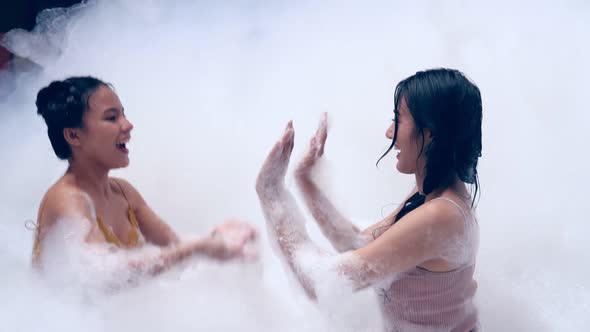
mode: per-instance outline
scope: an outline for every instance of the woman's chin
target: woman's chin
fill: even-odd
[[[403,174],[413,174],[415,173],[414,170],[408,168],[401,165],[399,161],[398,161],[396,165],[396,167],[397,171]]]
[[[128,166],[130,162],[129,159],[128,159],[118,162],[111,167],[111,169],[115,169],[124,168]]]

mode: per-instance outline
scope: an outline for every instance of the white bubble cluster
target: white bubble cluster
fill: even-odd
[[[129,169],[112,172],[134,183],[152,207],[181,234],[205,232],[225,217],[241,217],[265,228],[253,184],[259,167],[287,121],[293,119],[296,132],[294,156],[299,156],[316,127],[318,115],[327,110],[332,123],[325,154],[330,195],[345,214],[374,222],[382,218],[380,207],[399,202],[412,187],[412,179],[396,173],[392,157],[386,157],[376,170],[374,163],[389,143],[383,136],[391,117],[394,84],[421,69],[444,66],[462,69],[481,89],[484,103],[483,154],[480,164],[481,197],[478,207],[481,240],[476,274],[482,325],[487,330],[582,331],[590,324],[589,246],[587,153],[589,115],[587,101],[590,49],[586,41],[590,25],[590,5],[585,1],[445,1],[272,1],[93,1],[69,11],[54,11],[43,14],[35,31],[9,33],[4,43],[31,63],[17,62],[14,73],[0,75],[0,144],[2,171],[0,177],[0,262],[2,266],[0,312],[7,313],[3,327],[32,331],[215,330],[326,331],[325,315],[301,297],[300,290],[287,280],[278,260],[265,244],[261,261],[264,269],[197,263],[116,295],[89,303],[77,293],[49,287],[35,278],[28,268],[33,236],[23,225],[25,220],[34,218],[43,192],[66,170],[52,153],[43,121],[37,116],[34,104],[37,91],[52,80],[74,75],[95,75],[113,84],[134,126]],[[349,316],[352,321],[371,317],[374,307],[359,306]],[[307,225],[312,237],[328,247],[316,227]]]

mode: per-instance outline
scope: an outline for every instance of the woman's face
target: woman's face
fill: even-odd
[[[125,116],[123,107],[117,95],[108,86],[100,85],[91,95],[88,100],[88,109],[85,113],[83,119],[83,127],[79,130],[80,140],[78,154],[92,160],[108,169],[118,168],[127,166],[129,163],[127,144],[131,137],[130,133],[133,128],[132,124]]]
[[[425,155],[421,153],[423,140],[424,142],[424,148],[429,142],[427,129],[424,132],[424,139],[419,134],[415,126],[414,120],[407,105],[406,98],[402,97],[399,102],[396,116],[398,124],[397,135],[394,148],[397,152],[397,162],[396,167],[399,172],[406,174],[415,174],[419,170],[423,170],[425,166]],[[395,120],[386,131],[386,135],[389,139],[393,139],[395,131]]]

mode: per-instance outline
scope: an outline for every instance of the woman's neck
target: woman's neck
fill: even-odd
[[[76,184],[80,189],[87,193],[92,197],[96,199],[108,199],[112,193],[108,176],[109,169],[100,166],[95,163],[91,163],[86,160],[83,161],[72,158],[69,163],[69,166],[65,174],[73,177]]]
[[[426,201],[442,196],[445,191],[450,190],[458,196],[462,198],[469,199],[470,195],[464,183],[460,179],[459,177],[455,175],[452,184],[446,187],[434,190],[426,195]],[[424,194],[423,189],[424,177],[420,174],[416,173],[415,175],[416,181],[416,186],[419,193]]]
[[[424,178],[425,178],[422,173],[423,172],[417,172],[413,175],[415,175],[415,180],[417,191],[422,194],[424,193],[423,188]]]

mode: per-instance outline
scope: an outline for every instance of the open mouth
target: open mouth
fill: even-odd
[[[128,150],[126,146],[128,142],[129,139],[119,142],[117,142],[116,145],[117,149],[121,150],[123,152],[127,153],[128,151]]]

